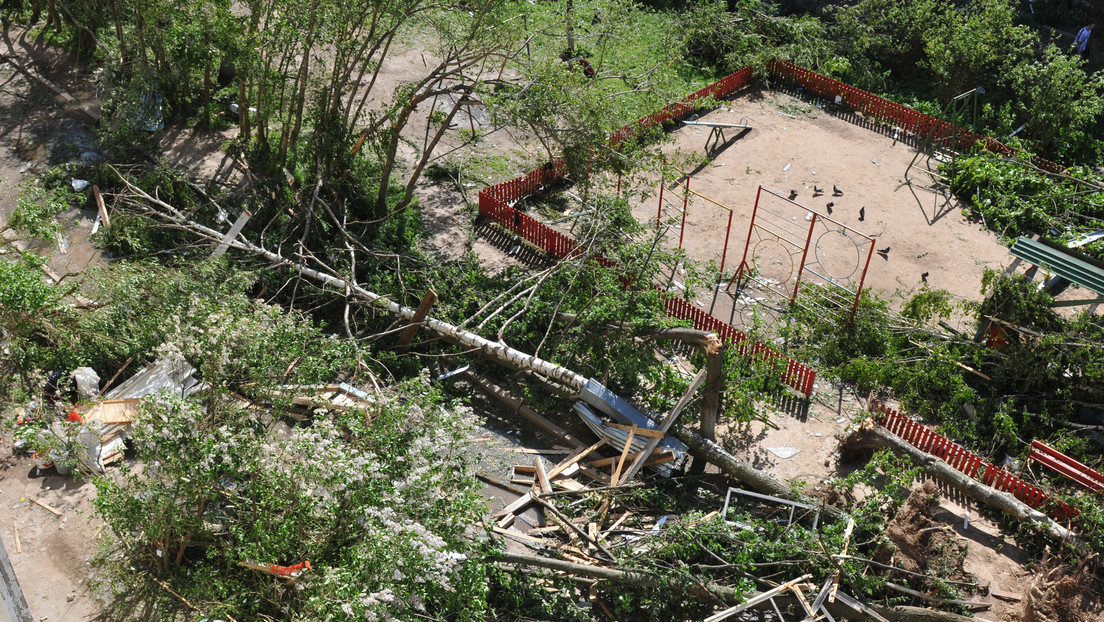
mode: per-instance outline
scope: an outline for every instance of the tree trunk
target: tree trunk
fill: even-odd
[[[720,394],[723,387],[723,368],[724,354],[723,349],[719,352],[707,353],[707,375],[701,412],[701,419],[699,427],[700,433],[704,439],[715,442],[715,426],[720,404]]]
[[[970,498],[1005,512],[1018,520],[1025,521],[1058,541],[1066,541],[1080,549],[1084,549],[1087,545],[1083,539],[1040,512],[1021,502],[1011,495],[994,489],[957,471],[945,462],[910,445],[881,426],[868,422],[841,443],[841,449],[889,449],[899,454],[904,454],[931,476],[945,483]]]

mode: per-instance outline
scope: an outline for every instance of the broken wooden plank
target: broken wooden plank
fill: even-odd
[[[566,459],[555,466],[548,474],[549,479],[554,479],[568,468],[592,453],[592,452],[605,445],[610,440],[607,438],[602,438],[597,442],[590,446],[583,449],[578,450]]]
[[[104,226],[110,227],[110,218],[108,214],[104,200],[97,185],[93,183],[92,187],[92,193],[97,206],[98,214],[99,212],[100,219]]]
[[[249,210],[243,208],[241,212],[230,229],[221,240],[219,244],[209,257],[212,259],[218,258],[227,251],[230,245],[238,236],[252,215]]]
[[[993,589],[991,589],[990,594],[996,598],[1012,602],[1018,602],[1022,600],[1022,595],[1017,593],[1005,592]]]
[[[552,492],[552,488],[544,468],[542,459],[538,456],[534,459],[534,464],[536,476],[536,483],[541,493],[544,494]]]
[[[719,622],[768,600],[786,590],[792,589],[794,584],[798,583],[812,576],[811,574],[806,574],[798,578],[755,596],[743,603],[717,613],[705,619],[703,622]]]
[[[673,461],[675,459],[673,454],[668,451],[661,451],[657,448],[652,454],[650,458],[644,465],[647,466]],[[588,462],[586,466],[596,468],[607,467],[620,458],[604,458]],[[635,452],[628,455],[628,459],[634,459],[640,456],[641,452]]]
[[[697,374],[684,394],[671,412],[659,425],[659,431],[666,433],[670,428],[701,385],[706,377],[707,370],[703,369]],[[626,473],[622,481],[613,481],[614,485],[633,480],[642,468],[646,457],[660,444],[661,438],[652,438],[646,445],[640,456],[635,460]]]
[[[32,498],[31,501],[36,504],[52,513],[58,517],[62,517],[63,513],[57,509],[37,499]]]
[[[611,484],[616,485],[620,484],[620,475],[627,457],[631,450],[632,441],[638,429],[634,424],[629,431],[627,439],[620,457],[617,462],[610,480]],[[654,439],[658,445],[658,439]]]
[[[424,295],[410,320],[410,323],[400,336],[397,345],[400,347],[405,347],[409,345],[421,326],[433,305],[437,301],[438,297],[434,290],[430,287]]]
[[[631,426],[615,423],[609,423],[605,425],[628,432],[634,432],[636,435],[651,438],[662,438],[667,435],[659,430],[653,430],[633,425]]]
[[[531,502],[534,498],[534,497],[531,491],[524,494],[514,501],[492,516],[494,518],[498,518],[515,512],[523,508]]]

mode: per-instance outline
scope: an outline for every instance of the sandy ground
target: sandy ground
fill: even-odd
[[[805,264],[854,292],[862,279],[863,286],[889,297],[918,290],[924,272],[931,287],[945,289],[962,298],[978,300],[982,270],[1006,266],[1012,259],[996,236],[964,218],[955,199],[927,173],[929,161],[922,157],[908,175],[913,183],[902,185],[917,150],[890,132],[879,133],[805,101],[777,91],[746,90],[716,110],[700,117],[699,122],[751,125],[751,130],[725,129],[725,142],[705,156],[711,128],[687,125],[676,130],[664,151],[670,163],[681,162],[681,171],[690,173],[685,232],[681,230],[685,177],[665,180],[662,220],[668,248],[678,248],[680,233],[689,258],[724,265],[724,275],[730,277],[739,265],[751,238],[748,260],[765,276],[779,283],[778,290],[787,295],[792,292],[806,239],[813,238]],[[655,223],[659,204],[658,175],[635,189],[649,193],[646,198],[633,197],[635,215],[648,223]],[[763,227],[748,231],[760,186],[782,197],[762,193],[756,222]],[[723,318],[732,305],[731,297],[719,296],[716,315]],[[824,282],[806,269],[802,279]],[[816,227],[808,221],[810,211],[818,213]],[[702,306],[712,304],[708,294],[701,294]],[[869,250],[889,248],[884,257]],[[796,244],[778,243],[773,235]],[[841,293],[842,298],[853,299],[853,294]],[[833,197],[834,186],[843,192]],[[785,199],[795,192],[793,203]]]

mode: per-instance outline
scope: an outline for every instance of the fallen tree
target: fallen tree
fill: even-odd
[[[975,501],[989,505],[1037,528],[1058,541],[1065,541],[1079,549],[1087,549],[1087,544],[1084,539],[1042,513],[1021,502],[1011,495],[994,489],[959,472],[942,460],[916,448],[872,421],[868,421],[843,441],[840,449],[845,452],[861,449],[888,449],[899,454],[906,455],[929,475],[945,483]]]
[[[154,214],[214,244],[224,244],[262,258],[274,265],[283,267],[343,294],[348,294],[408,321],[414,318],[416,309],[402,305],[362,287],[351,280],[310,268],[251,242],[240,235],[230,237],[190,219],[170,204],[143,191],[120,174],[120,178],[129,189],[144,201],[159,208]],[[487,358],[506,367],[534,372],[578,393],[588,381],[584,376],[554,363],[487,339],[448,323],[426,316],[421,322],[423,328],[453,343],[478,350]],[[696,456],[716,465],[726,474],[742,482],[757,492],[796,500],[801,499],[785,483],[733,456],[716,444],[684,426],[675,426],[674,435],[688,445]],[[661,338],[693,339],[709,344],[716,344],[716,337],[710,338],[699,331],[676,331],[670,331]],[[838,516],[841,510],[828,506],[826,510],[829,515]]]
[[[504,552],[501,559],[501,564],[543,568],[579,577],[602,580],[617,584],[644,587],[651,587],[659,585],[670,585],[669,579],[644,571],[601,567],[520,553]],[[892,622],[973,622],[977,619],[953,613],[916,607],[902,606],[890,607],[870,606],[877,614]],[[711,582],[695,582],[684,587],[695,595],[719,600],[721,604],[734,604],[744,602],[758,596],[756,592],[741,592],[730,587]],[[836,619],[865,620],[878,620],[873,616],[858,612],[838,602],[824,604]],[[779,606],[799,607],[799,601],[793,593],[784,592],[773,597]],[[771,606],[768,601],[754,607],[759,609],[768,610]]]

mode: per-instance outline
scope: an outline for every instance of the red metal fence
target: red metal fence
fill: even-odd
[[[984,458],[962,447],[883,404],[872,404],[871,409],[875,414],[875,421],[916,448],[943,460],[951,467],[993,488],[1010,494],[1032,508],[1045,512],[1058,522],[1069,524],[1081,513],[1077,510],[1059,499],[1051,498],[1047,493],[1013,474],[987,462]]]
[[[788,386],[792,387],[806,396],[811,394],[816,375],[815,370],[776,351],[759,341],[750,341],[747,334],[705,312],[683,299],[668,296],[664,298],[664,308],[669,316],[690,321],[695,329],[715,332],[726,344],[733,345],[741,355],[768,362],[777,368],[778,364],[784,362],[786,366],[780,372],[782,381]]]
[[[921,137],[944,142],[944,146],[961,151],[968,150],[981,141],[987,151],[1002,155],[1013,155],[1016,150],[996,140],[978,134],[889,100],[785,61],[772,61],[768,67],[773,75],[793,83],[817,95],[828,97],[840,97],[841,102],[861,112],[866,116],[891,123],[903,130]],[[1060,172],[1064,168],[1051,161],[1032,156],[1031,163],[1051,172]]]

